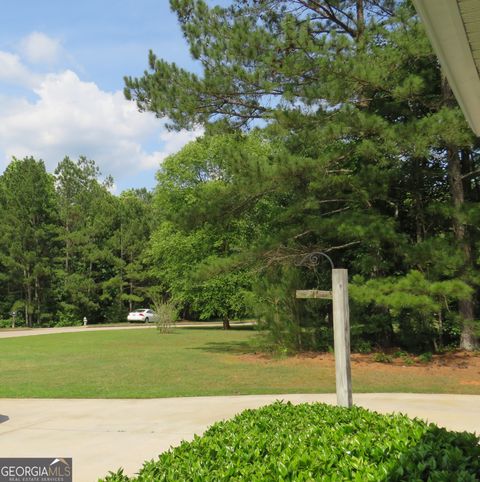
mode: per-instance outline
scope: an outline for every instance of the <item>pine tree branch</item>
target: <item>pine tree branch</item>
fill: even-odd
[[[462,180],[472,176],[477,176],[475,175],[480,174],[480,169],[479,169],[472,171],[461,176],[461,178]]]
[[[342,245],[339,245],[324,249],[323,248],[323,252],[327,252],[326,253],[337,250],[342,249],[353,246],[354,245],[360,244],[361,241],[351,241],[353,242],[346,243]]]
[[[348,206],[343,208],[342,208],[331,211],[324,213],[320,214],[320,216],[327,216],[329,215],[338,213],[346,211],[350,209],[350,207]]]
[[[266,260],[266,267],[269,267],[275,264],[291,260],[300,259],[315,251],[320,251],[326,253],[343,249],[360,244],[362,241],[353,241],[347,243],[326,248],[319,246],[311,246],[308,252],[305,251],[305,248],[297,250],[282,246],[263,253],[262,257]]]
[[[246,207],[250,205],[254,202],[260,199],[264,196],[271,193],[275,192],[276,188],[270,188],[254,194],[248,197],[238,205],[233,207],[228,211],[226,211],[226,214],[237,214],[243,210]]]
[[[332,5],[328,2],[326,2],[326,6],[322,4],[316,0],[297,0],[301,5],[310,10],[312,10],[320,15],[325,19],[330,21],[338,25],[341,29],[355,39],[356,35],[355,30],[350,27],[344,22],[340,19],[334,9],[346,17],[350,20],[353,20],[351,16],[347,13],[336,7]]]
[[[299,239],[304,236],[311,233],[313,231],[309,229],[310,230],[304,231],[304,232],[294,236],[293,239]]]

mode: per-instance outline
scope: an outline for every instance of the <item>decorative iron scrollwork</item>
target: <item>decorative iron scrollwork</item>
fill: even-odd
[[[326,253],[322,252],[313,252],[306,255],[296,266],[304,266],[308,268],[316,268],[320,262],[322,257],[328,260],[331,266],[332,270],[334,269],[334,264],[332,260]]]

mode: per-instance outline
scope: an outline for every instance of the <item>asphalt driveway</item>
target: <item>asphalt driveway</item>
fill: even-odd
[[[258,407],[280,399],[296,403],[319,401],[335,404],[335,394],[281,395],[205,397],[136,400],[48,399],[0,399],[0,457],[73,457],[74,482],[91,482],[120,467],[124,468],[127,474],[134,474],[146,459],[154,458],[161,452],[196,434],[200,434],[215,421],[231,417],[244,409]],[[480,432],[480,396],[472,395],[385,394],[356,394],[353,403],[384,413],[399,412],[425,419],[453,430]]]

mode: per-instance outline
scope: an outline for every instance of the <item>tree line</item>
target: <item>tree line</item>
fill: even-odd
[[[226,328],[231,318],[255,316],[268,335],[269,345],[292,351],[327,349],[331,344],[332,330],[330,304],[320,300],[295,300],[295,289],[329,287],[329,266],[298,266],[309,252],[327,252],[337,267],[348,267],[351,279],[352,343],[355,349],[391,346],[427,351],[454,345],[470,350],[477,347],[479,309],[478,228],[480,216],[479,145],[462,116],[410,1],[378,0],[307,1],[301,0],[233,0],[228,8],[211,7],[203,0],[170,0],[201,74],[192,73],[149,53],[149,70],[140,78],[125,78],[125,95],[142,109],[170,119],[169,129],[205,127],[205,135],[169,158],[159,167],[155,192],[133,191],[114,197],[90,160],[63,161],[53,175],[46,174],[42,163],[32,159],[14,160],[0,180],[2,266],[0,282],[0,302],[4,311],[18,302],[31,322],[49,318],[54,312],[69,320],[84,314],[112,320],[129,308],[159,296],[175,303],[182,316],[197,319],[223,318]]]
[[[76,161],[66,158],[59,163],[53,174],[47,173],[44,163],[31,157],[13,160],[0,178],[0,306],[3,318],[10,318],[9,313],[15,312],[29,327],[45,323],[64,324],[78,323],[85,317],[92,321],[116,321],[125,319],[125,311],[145,299],[149,276],[142,268],[141,255],[149,238],[152,226],[151,205],[152,194],[143,189],[127,191],[116,197],[110,191],[112,180],[99,181],[100,172],[94,161],[82,157]]]

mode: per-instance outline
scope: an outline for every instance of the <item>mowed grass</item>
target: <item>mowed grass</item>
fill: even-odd
[[[260,358],[253,355],[252,341],[259,335],[251,330],[226,330],[210,329],[177,329],[174,333],[163,335],[153,330],[133,330],[59,334],[0,339],[0,397],[77,398],[139,398],[249,394],[333,392],[336,386],[332,361],[305,358],[279,359]],[[460,385],[454,376],[447,377],[440,372],[416,373],[413,367],[386,373],[387,367],[357,367],[353,364],[354,390],[358,392],[403,392],[480,393],[480,386],[473,384]]]

